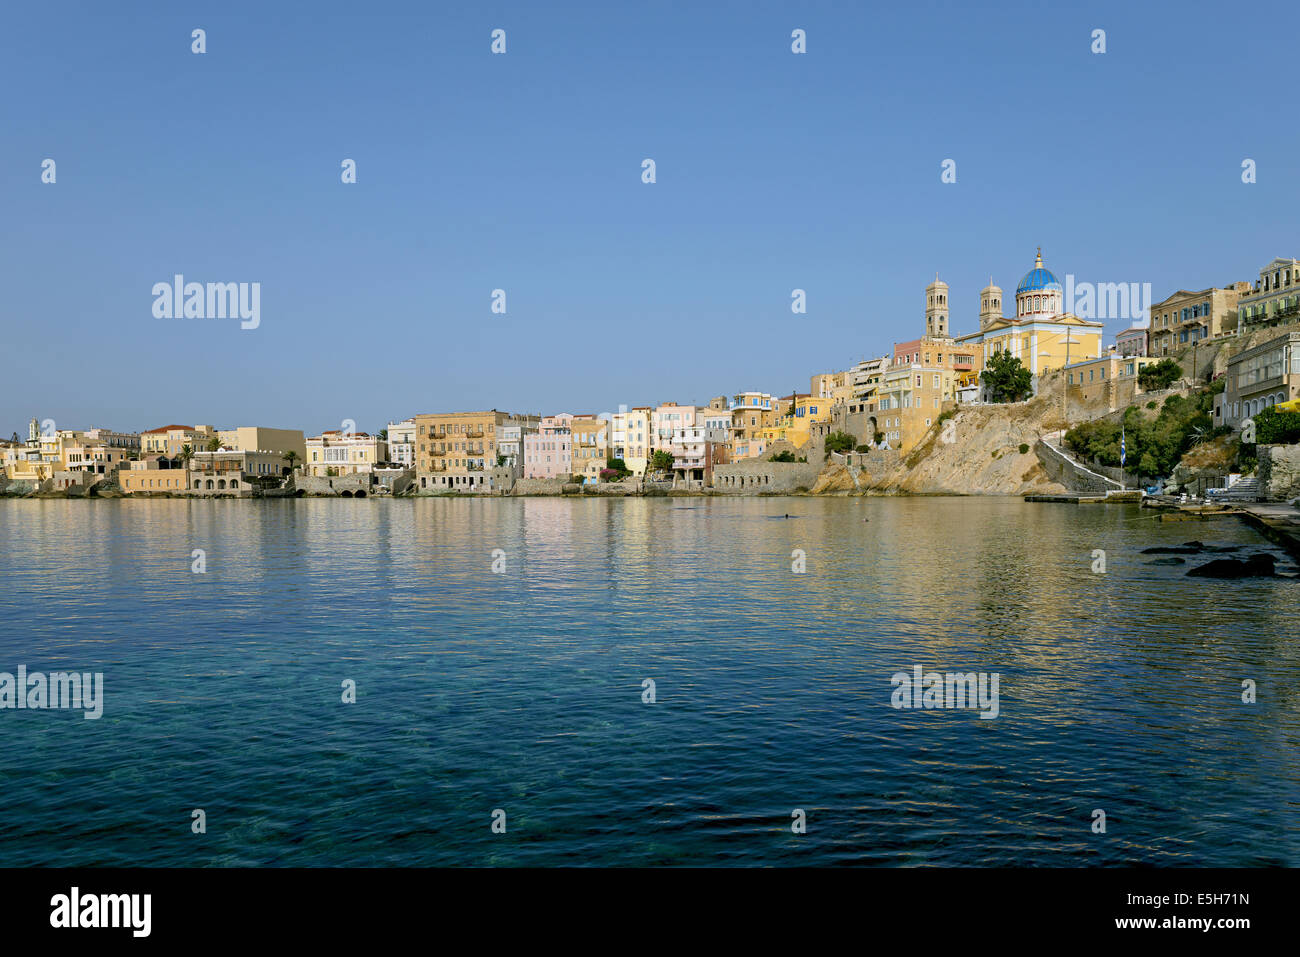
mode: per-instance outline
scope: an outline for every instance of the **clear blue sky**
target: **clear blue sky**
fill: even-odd
[[[990,275],[1010,294],[1041,243],[1048,268],[1088,281],[1152,283],[1154,296],[1249,278],[1274,255],[1299,255],[1300,146],[1292,79],[1294,7],[1277,3],[999,3],[649,3],[314,3],[297,13],[277,3],[4,4],[0,11],[0,278],[0,433],[21,432],[32,415],[66,426],[139,430],[173,422],[327,429],[350,417],[364,430],[413,413],[491,407],[542,414],[806,387],[811,373],[843,368],[922,331],[924,285],[938,272],[951,285],[953,332],[976,329],[979,291]],[[154,319],[151,286],[180,272],[189,280],[261,282],[261,328],[242,331],[236,321]],[[508,315],[490,313],[490,291],[506,289]],[[808,314],[790,313],[794,287],[808,290]],[[808,54],[789,52],[794,27],[808,31]],[[507,30],[507,54],[490,54],[490,31]],[[358,184],[340,183],[342,159],[357,160]],[[1242,158],[1257,160],[1258,183],[1241,184]],[[207,30],[207,54],[189,52],[194,27]],[[943,159],[957,160],[958,183],[939,182]],[[57,184],[39,182],[44,158],[57,160]],[[1107,53],[1090,53],[1092,29],[1107,30]],[[657,184],[640,182],[643,158],[657,161]]]

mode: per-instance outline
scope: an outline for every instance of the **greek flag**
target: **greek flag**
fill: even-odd
[[[1126,459],[1126,439],[1124,427],[1122,426],[1120,453],[1121,468],[1125,463]]]

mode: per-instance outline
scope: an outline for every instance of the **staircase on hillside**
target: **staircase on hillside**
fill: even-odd
[[[1258,478],[1252,475],[1240,479],[1230,487],[1214,496],[1216,501],[1241,502],[1257,503],[1259,496]]]

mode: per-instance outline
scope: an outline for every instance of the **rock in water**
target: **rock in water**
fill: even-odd
[[[1198,542],[1190,542],[1182,545],[1174,546],[1156,546],[1141,550],[1141,554],[1198,554],[1203,548],[1202,544]]]
[[[1181,557],[1168,557],[1155,559],[1144,563],[1148,565],[1181,565],[1185,564],[1185,559]]]
[[[1275,557],[1270,554],[1251,555],[1245,559],[1217,559],[1188,571],[1186,576],[1197,577],[1226,578],[1231,579],[1249,577],[1269,577],[1275,575]]]

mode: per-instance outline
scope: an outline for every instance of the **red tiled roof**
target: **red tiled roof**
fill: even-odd
[[[165,426],[151,429],[141,433],[143,435],[159,433],[165,433],[174,430],[182,430],[193,431],[193,426],[173,424]]]

